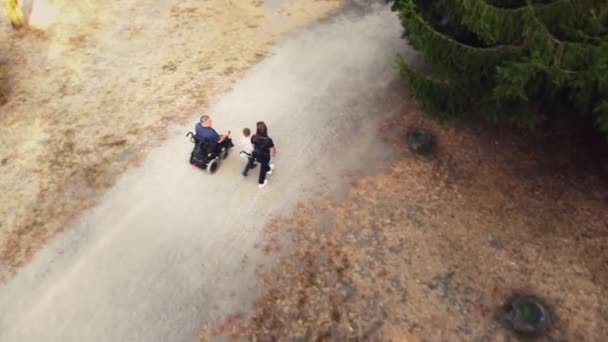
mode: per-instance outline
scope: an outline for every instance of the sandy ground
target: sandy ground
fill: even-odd
[[[8,102],[0,107],[0,215],[0,276],[8,270],[12,273],[32,256],[53,235],[59,231],[83,209],[92,206],[92,200],[111,184],[126,165],[157,144],[166,134],[167,122],[180,122],[207,105],[214,95],[230,89],[231,85],[266,54],[271,43],[284,34],[335,11],[342,4],[341,0],[310,1],[306,0],[268,1],[265,5],[262,0],[150,1],[50,1],[25,2],[31,10],[32,29],[22,33],[13,32],[4,16],[0,34],[0,60],[8,72],[4,76]]]
[[[407,47],[401,39],[399,21],[380,0],[373,4],[352,2],[338,15],[290,35],[269,50],[268,57],[255,66],[229,91],[209,104],[217,130],[238,132],[244,125],[252,126],[259,119],[266,121],[278,148],[277,167],[266,188],[258,190],[254,175],[244,179],[240,174],[244,161],[235,154],[227,159],[216,174],[209,175],[187,164],[191,144],[184,135],[198,118],[199,111],[189,112],[187,123],[170,126],[165,143],[150,151],[139,167],[128,170],[100,199],[97,205],[81,215],[61,234],[57,235],[0,288],[0,341],[194,341],[205,323],[219,322],[230,313],[249,309],[258,290],[255,275],[256,266],[275,261],[254,247],[263,242],[263,228],[273,217],[291,212],[299,201],[314,200],[321,193],[337,193],[359,175],[372,173],[396,156],[397,151],[378,141],[377,130],[381,122],[397,114],[406,94],[393,65],[396,52],[408,53]]]
[[[265,242],[258,248],[272,255],[277,251],[290,252],[274,265],[259,270],[260,280],[265,284],[253,311],[234,312],[222,325],[208,327],[201,336],[202,341],[214,336],[243,336],[262,341],[360,340],[367,341],[518,341],[498,321],[506,299],[516,293],[537,295],[548,304],[555,322],[544,341],[605,341],[608,330],[608,181],[597,169],[583,167],[592,158],[560,138],[483,126],[473,128],[454,123],[443,126],[422,117],[415,107],[407,105],[399,116],[386,122],[383,132],[391,132],[389,142],[402,147],[403,158],[382,171],[354,182],[345,201],[329,198],[320,205],[300,205],[292,214],[276,219],[265,231]],[[405,147],[405,132],[408,127],[423,127],[434,131],[438,139],[438,150],[431,159],[414,156]],[[287,232],[292,240],[284,240]]]

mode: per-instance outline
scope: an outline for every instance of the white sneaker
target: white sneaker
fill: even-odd
[[[272,175],[272,170],[268,170],[270,171],[267,171],[267,175]]]
[[[268,183],[268,180],[265,180],[263,184],[258,184],[258,187],[261,188],[265,187]]]
[[[270,163],[269,166],[271,170],[273,170],[275,166],[273,163]]]

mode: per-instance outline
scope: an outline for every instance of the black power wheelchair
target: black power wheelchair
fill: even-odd
[[[190,140],[194,145],[193,149],[190,155],[190,164],[200,169],[205,170],[211,174],[216,172],[220,165],[220,161],[224,160],[228,157],[230,149],[234,146],[230,138],[229,137],[220,143],[203,139],[199,139],[196,135],[189,131],[186,136],[190,138]]]

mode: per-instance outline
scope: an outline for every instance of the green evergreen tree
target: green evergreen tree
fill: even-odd
[[[398,56],[398,65],[402,74],[410,83],[413,93],[420,101],[426,111],[447,118],[473,113],[495,120],[503,120],[523,126],[533,126],[543,120],[543,114],[559,108],[576,119],[591,119],[603,131],[608,134],[608,2],[604,0],[432,0],[393,0],[392,9],[397,12],[404,28],[404,36],[432,67],[432,72],[422,72],[407,64],[402,56]]]

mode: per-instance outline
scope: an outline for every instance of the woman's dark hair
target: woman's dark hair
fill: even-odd
[[[256,125],[256,135],[259,136],[264,137],[268,137],[268,132],[267,127],[263,121],[259,121]]]

